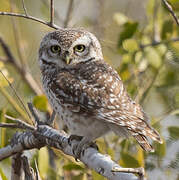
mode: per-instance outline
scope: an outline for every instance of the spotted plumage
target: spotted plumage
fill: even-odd
[[[100,44],[94,35],[86,31],[78,29],[60,29],[60,30],[47,34],[42,41],[39,51],[39,61],[42,74],[42,80],[45,91],[51,105],[68,127],[71,133],[76,135],[83,136],[84,143],[89,142],[105,134],[110,131],[114,131],[116,134],[125,136],[132,135],[138,142],[144,150],[149,151],[153,150],[152,146],[148,143],[148,138],[161,142],[159,135],[148,123],[148,119],[142,108],[129,97],[117,72],[103,60],[103,57]]]

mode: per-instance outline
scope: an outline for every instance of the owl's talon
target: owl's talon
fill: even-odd
[[[99,149],[96,143],[94,142],[89,142],[89,143],[84,145],[82,149],[82,154],[84,155],[85,150],[90,147],[96,149],[98,152]]]
[[[82,150],[80,149],[79,149],[78,145],[74,145],[72,148],[72,152],[74,156],[76,161],[79,162],[80,161],[79,158],[80,160]]]
[[[80,143],[72,148],[74,149],[72,150],[75,157],[75,160],[78,162],[82,154],[83,156],[85,151],[85,150],[90,147],[95,148],[97,151],[98,149],[98,145],[97,147],[96,143],[92,142],[91,142],[84,144]]]
[[[71,147],[71,143],[73,140],[80,141],[82,140],[83,136],[71,135],[70,136],[68,139],[68,143]]]
[[[92,142],[90,143],[90,147],[91,147],[97,150],[98,152],[99,149],[96,143],[97,142]]]

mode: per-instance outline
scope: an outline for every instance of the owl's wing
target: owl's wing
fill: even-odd
[[[114,69],[105,63],[98,62],[94,62],[93,64],[88,65],[83,64],[82,66],[78,65],[76,69],[72,69],[68,71],[64,71],[60,72],[57,76],[57,80],[53,82],[53,88],[59,99],[61,95],[61,97],[65,102],[79,107],[82,113],[84,112],[89,114],[91,116],[95,116],[95,118],[121,126],[126,128],[139,141],[145,141],[146,135],[157,141],[161,141],[159,135],[147,122],[147,117],[143,111],[139,104],[135,103],[128,95],[118,74]]]

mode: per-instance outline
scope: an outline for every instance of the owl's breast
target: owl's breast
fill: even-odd
[[[92,140],[97,138],[109,131],[108,125],[103,122],[98,120],[97,120],[92,116],[91,116],[86,112],[80,109],[80,108],[81,107],[76,104],[70,103],[65,100],[67,98],[71,98],[66,96],[68,96],[63,90],[58,87],[58,91],[53,91],[51,85],[52,81],[44,80],[43,83],[44,88],[49,101],[49,102],[55,111],[56,111],[60,118],[67,126],[71,134],[73,134],[81,136],[86,136],[91,138]]]

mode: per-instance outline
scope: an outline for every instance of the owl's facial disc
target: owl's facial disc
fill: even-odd
[[[63,29],[61,30],[55,31],[48,34],[44,37],[42,41],[40,46],[39,53],[40,67],[43,69],[46,65],[50,66],[53,65],[53,67],[66,68],[76,65],[80,63],[84,63],[88,62],[92,60],[98,60],[103,59],[100,43],[94,35],[86,31],[75,29]]]

